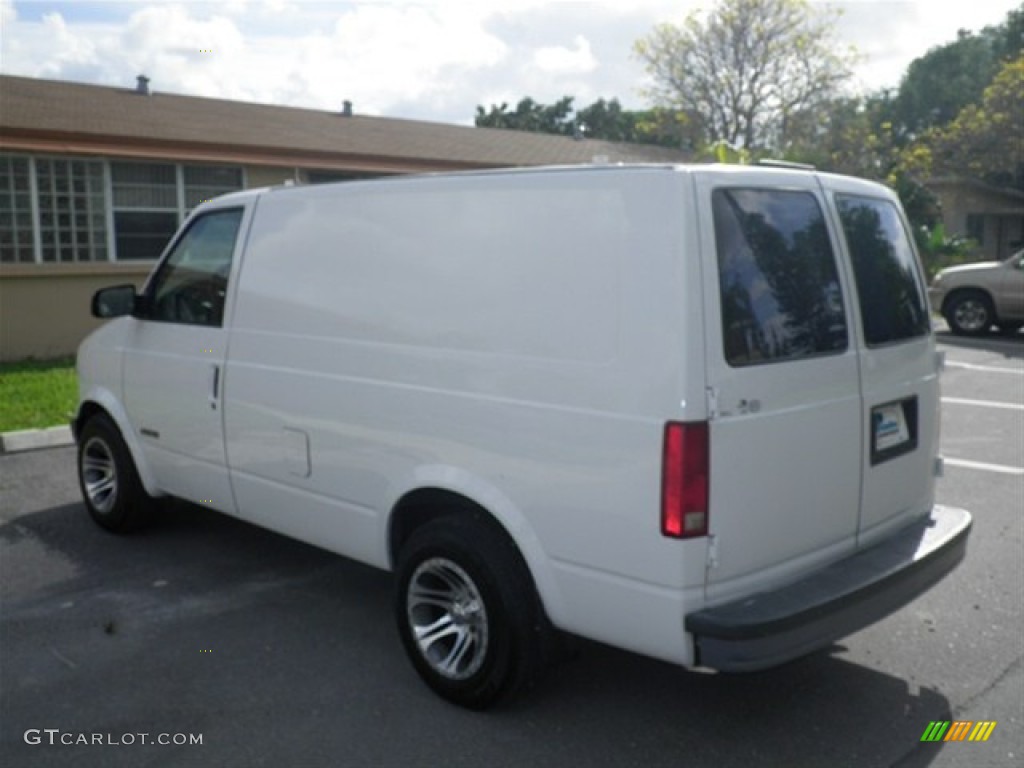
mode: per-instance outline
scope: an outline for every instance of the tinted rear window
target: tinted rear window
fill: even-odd
[[[725,359],[732,366],[754,365],[842,352],[847,346],[847,327],[835,259],[820,204],[810,192],[755,189],[717,189],[712,198],[718,258]]]
[[[854,196],[837,195],[836,200],[854,270],[866,343],[871,347],[926,335],[930,328],[927,305],[918,275],[916,260],[901,219],[895,205],[886,200]]]

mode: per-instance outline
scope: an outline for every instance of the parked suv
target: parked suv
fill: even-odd
[[[1006,332],[1013,332],[1024,326],[1024,250],[1020,250],[1010,257],[1000,262],[984,262],[951,267],[940,271],[933,280],[929,292],[933,308],[941,311],[953,333],[963,335],[977,335],[987,333],[994,324]]]

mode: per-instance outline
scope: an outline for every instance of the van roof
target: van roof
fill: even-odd
[[[820,178],[840,178],[862,183],[867,187],[880,187],[879,182],[819,171],[809,166],[784,165],[772,163],[760,165],[744,165],[713,163],[697,164],[639,163],[596,163],[588,165],[557,165],[518,167],[394,175],[375,178],[330,182],[322,184],[285,184],[269,187],[253,188],[225,194],[202,206],[213,205],[220,207],[227,204],[238,204],[267,193],[295,192],[334,187],[341,185],[384,184],[391,182],[424,179],[448,179],[520,175],[528,176],[533,175],[572,173],[624,173],[642,171],[657,171],[691,173],[698,172],[726,176],[743,174],[748,177],[754,175],[777,180],[798,175],[811,174]]]

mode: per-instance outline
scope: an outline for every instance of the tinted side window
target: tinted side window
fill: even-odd
[[[207,214],[195,220],[174,246],[172,251],[160,267],[150,287],[151,308],[147,319],[169,322],[219,327],[222,323],[227,284],[235,243],[242,216],[242,209],[230,209]]]
[[[814,196],[808,192],[754,189],[715,189],[712,200],[719,270],[725,360],[732,366],[760,364],[842,352],[847,346],[847,328],[837,269],[822,210]]]
[[[917,275],[916,260],[898,212],[891,202],[879,199],[838,195],[836,200],[855,275],[865,337],[868,345],[875,346],[924,335],[929,332],[930,326],[926,301]]]

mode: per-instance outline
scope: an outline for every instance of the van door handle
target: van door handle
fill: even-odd
[[[219,388],[220,366],[214,363],[211,367],[211,385],[210,400],[209,400],[211,409],[216,410],[219,397]]]

